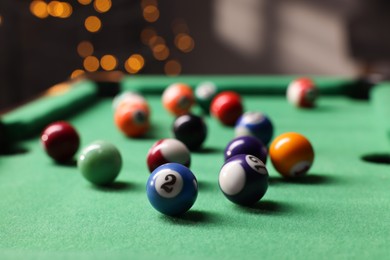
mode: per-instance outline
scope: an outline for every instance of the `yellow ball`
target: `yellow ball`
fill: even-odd
[[[281,135],[274,139],[271,144],[269,153],[271,161],[276,170],[284,177],[297,177],[305,175],[312,165],[314,160],[314,151],[312,146],[308,139],[302,135],[297,133],[292,132],[288,132]]]

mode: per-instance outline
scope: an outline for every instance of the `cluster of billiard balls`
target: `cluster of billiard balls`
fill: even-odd
[[[219,187],[227,199],[239,205],[251,205],[262,199],[268,188],[268,172],[265,165],[268,155],[274,167],[284,177],[303,176],[310,168],[314,159],[314,151],[310,143],[303,135],[291,132],[280,135],[267,147],[273,136],[273,125],[269,118],[261,112],[245,112],[240,95],[233,91],[223,91],[219,93],[215,84],[209,82],[198,85],[194,93],[187,84],[177,83],[169,86],[162,95],[163,106],[176,117],[172,127],[175,138],[160,139],[152,145],[147,154],[147,164],[150,174],[147,184],[147,196],[152,206],[160,212],[167,215],[179,215],[189,210],[195,202],[198,192],[197,178],[189,168],[191,163],[190,151],[200,149],[207,136],[207,128],[202,118],[190,113],[191,108],[196,102],[206,113],[210,113],[225,126],[234,126],[236,138],[227,144],[224,153],[224,161],[219,174]],[[78,167],[84,177],[94,185],[106,185],[112,183],[118,175],[122,166],[121,154],[115,146],[105,141],[97,141],[84,148],[77,161]],[[121,132],[130,137],[138,137],[146,134],[150,126],[150,109],[146,100],[139,93],[125,92],[116,97],[113,103],[115,124]],[[52,123],[42,133],[41,140],[46,153],[59,163],[65,163],[72,159],[78,150],[80,143],[80,138],[74,127],[65,121]],[[313,82],[308,79],[300,79],[289,84],[286,98],[297,107],[313,107],[317,94]]]

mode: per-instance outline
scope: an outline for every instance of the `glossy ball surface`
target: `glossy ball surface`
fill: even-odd
[[[125,92],[118,94],[113,100],[112,106],[114,110],[115,110],[124,104],[146,104],[147,108],[148,106],[148,104],[145,98],[140,94],[136,92],[130,91],[125,91]]]
[[[112,144],[105,141],[96,141],[85,147],[79,157],[77,165],[84,178],[90,182],[96,185],[106,185],[112,183],[116,178],[119,174],[122,166],[122,158],[120,153],[118,149]]]
[[[210,112],[210,106],[213,99],[217,94],[218,90],[216,85],[212,82],[201,82],[195,89],[195,97],[197,105],[199,105],[205,114],[209,114]]]
[[[219,187],[227,199],[239,205],[248,206],[252,205],[260,200],[265,194],[268,188],[268,172],[263,162],[253,155],[244,155],[237,155],[229,159],[222,167],[219,174]]]
[[[129,137],[140,137],[146,134],[150,127],[149,112],[143,105],[139,104],[133,104],[131,105],[123,105],[118,108],[115,112],[114,116],[114,120],[117,127],[122,133]]]
[[[287,89],[287,100],[293,105],[300,108],[311,108],[315,106],[316,101],[318,98],[318,90],[312,80],[308,78],[300,78],[295,80],[290,83]]]
[[[224,151],[224,157],[225,161],[226,161],[234,156],[241,154],[252,155],[258,158],[265,164],[266,164],[268,152],[267,153],[267,148],[260,140],[255,137],[251,136],[240,136],[242,137],[237,137],[230,141],[227,145]]]
[[[60,163],[66,162],[71,160],[79,149],[80,141],[79,135],[74,127],[70,124],[64,121],[58,121],[60,122],[55,122],[47,126],[43,131],[41,135],[41,142],[43,147],[45,151],[51,158]]]
[[[175,138],[182,142],[186,145],[188,149],[192,150],[196,150],[200,148],[206,139],[207,135],[207,127],[204,121],[201,117],[190,114],[186,114],[188,115],[183,115],[176,118],[173,124],[173,131]]]
[[[302,135],[297,133],[289,132],[290,133],[285,133],[275,138],[271,144],[269,152],[272,163],[275,168],[282,176],[287,177],[297,177],[305,175],[312,165],[314,160],[314,151],[312,146],[308,139]]]
[[[147,165],[150,172],[154,171],[158,167],[166,163],[179,163],[189,168],[191,160],[190,152],[186,146],[181,141],[174,139],[161,139],[153,144],[153,145],[149,150],[147,156]]]
[[[236,124],[235,129],[235,136],[254,136],[261,140],[267,146],[273,137],[274,129],[273,125],[271,121],[267,116],[260,112],[246,112],[239,118]]]
[[[190,112],[191,108],[195,102],[195,97],[191,87],[183,83],[176,83],[167,87],[163,93],[162,97],[162,101],[164,108],[172,114],[178,116],[186,114]]]
[[[167,215],[173,216],[182,214],[186,212],[192,207],[196,200],[198,192],[198,186],[196,178],[192,172],[186,167],[180,164],[174,163],[167,163],[155,169],[149,177],[146,188],[149,201],[156,210]]]
[[[234,126],[239,118],[243,112],[243,106],[240,95],[238,93],[231,91],[224,91],[215,96],[212,101],[210,110],[212,115],[220,121],[223,125],[230,126]]]

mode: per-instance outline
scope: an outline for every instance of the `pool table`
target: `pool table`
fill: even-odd
[[[96,259],[107,258],[210,259],[389,259],[390,250],[390,83],[382,82],[372,87],[353,79],[321,77],[313,77],[320,91],[320,97],[314,109],[300,109],[292,106],[286,101],[285,92],[288,84],[295,76],[198,76],[170,77],[160,76],[127,76],[116,82],[86,79],[63,83],[39,98],[1,116],[0,132],[2,147],[0,158],[0,258],[36,258],[43,259],[66,258]],[[145,155],[156,140],[173,136],[171,130],[174,118],[162,107],[161,94],[165,87],[174,82],[184,82],[193,87],[204,81],[212,81],[222,90],[235,90],[241,94],[246,111],[261,111],[270,117],[275,127],[274,137],[282,133],[292,131],[301,133],[311,141],[315,151],[314,164],[306,177],[292,180],[281,177],[268,159],[269,185],[267,193],[258,203],[250,207],[237,206],[226,199],[218,187],[218,175],[223,162],[223,149],[234,136],[233,128],[224,126],[208,115],[204,115],[208,128],[208,136],[201,150],[192,152],[192,170],[198,179],[199,193],[194,206],[185,214],[179,217],[168,217],[154,210],[148,201],[145,186],[149,175]],[[123,167],[117,179],[111,186],[99,187],[88,183],[78,171],[75,161],[65,164],[55,164],[44,152],[40,143],[40,133],[47,124],[57,120],[66,120],[72,123],[80,134],[82,148],[95,140],[106,140],[116,145],[123,156]],[[119,132],[113,122],[112,98],[117,92],[135,90],[143,94],[151,107],[151,129],[143,138],[129,139]],[[194,113],[202,113],[198,107],[194,107]]]

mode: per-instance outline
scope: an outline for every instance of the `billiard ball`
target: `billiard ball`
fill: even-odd
[[[114,115],[114,120],[117,127],[122,133],[129,137],[140,137],[146,134],[150,127],[149,111],[141,104],[133,104],[131,105],[123,105],[117,108]]]
[[[219,174],[219,186],[225,197],[234,203],[245,206],[249,206],[259,201],[265,194],[268,188],[268,172],[263,162],[255,156],[251,155],[239,154],[226,161],[222,167]]]
[[[284,177],[297,177],[305,175],[312,165],[314,158],[314,151],[312,146],[308,139],[301,134],[292,132],[288,132],[281,135],[274,139],[270,146],[269,154],[270,154],[271,161],[276,170]]]
[[[235,129],[235,136],[254,136],[261,140],[265,145],[269,145],[268,144],[272,138],[274,130],[273,125],[269,117],[260,112],[246,112],[239,118],[236,124]]]
[[[224,151],[224,157],[225,161],[226,161],[236,155],[241,154],[253,155],[258,158],[265,164],[267,159],[268,151],[267,153],[267,148],[260,140],[255,137],[251,136],[241,136],[235,138],[228,143]]]
[[[174,137],[182,142],[186,145],[188,149],[192,150],[196,150],[200,148],[204,142],[207,136],[207,127],[203,119],[196,115],[191,114],[187,114],[178,117],[174,120],[173,127],[173,131]]]
[[[231,91],[223,91],[215,96],[212,101],[210,109],[212,115],[220,121],[223,125],[230,126],[234,126],[238,118],[242,115],[243,111],[243,106],[240,95],[238,93]]]
[[[67,122],[63,121],[59,121],[51,124],[46,127],[41,135],[41,142],[44,149],[49,156],[56,161],[60,163],[63,163],[71,160],[78,150],[80,143],[80,139],[79,135],[76,130],[72,125]]]
[[[196,86],[195,91],[195,97],[197,105],[200,107],[205,114],[209,114],[210,112],[210,107],[212,99],[215,97],[218,91],[217,86],[212,82],[208,81],[206,82],[202,82]]]
[[[104,141],[95,141],[84,148],[81,153],[78,159],[77,165],[79,170],[82,174],[85,179],[92,183],[96,185],[107,185],[113,182],[119,174],[122,166],[122,158],[120,153],[118,149],[112,144],[108,142]]]
[[[162,139],[154,143],[152,147],[149,150],[147,156],[147,165],[150,172],[154,170],[159,166],[163,164],[172,162],[179,163],[189,168],[191,160],[190,152],[184,143],[178,140],[169,138],[167,139]]]
[[[195,175],[186,167],[177,163],[167,163],[155,169],[149,177],[146,188],[148,200],[155,209],[160,212],[167,215],[174,216],[182,214],[188,211],[192,207],[196,200],[198,192],[198,184]]]
[[[172,84],[165,89],[162,96],[162,101],[164,108],[172,114],[178,116],[189,113],[191,108],[195,102],[194,94],[190,86],[183,83],[176,83]]]
[[[315,103],[318,97],[318,90],[314,83],[311,79],[307,78],[300,78],[293,81],[288,85],[287,90],[287,100],[293,105],[300,108],[311,108],[315,106]]]
[[[142,104],[147,104],[147,102],[145,98],[140,94],[136,92],[132,91],[125,91],[125,92],[118,94],[113,100],[112,106],[114,110],[115,110],[123,104],[128,103],[135,104],[133,103]]]

